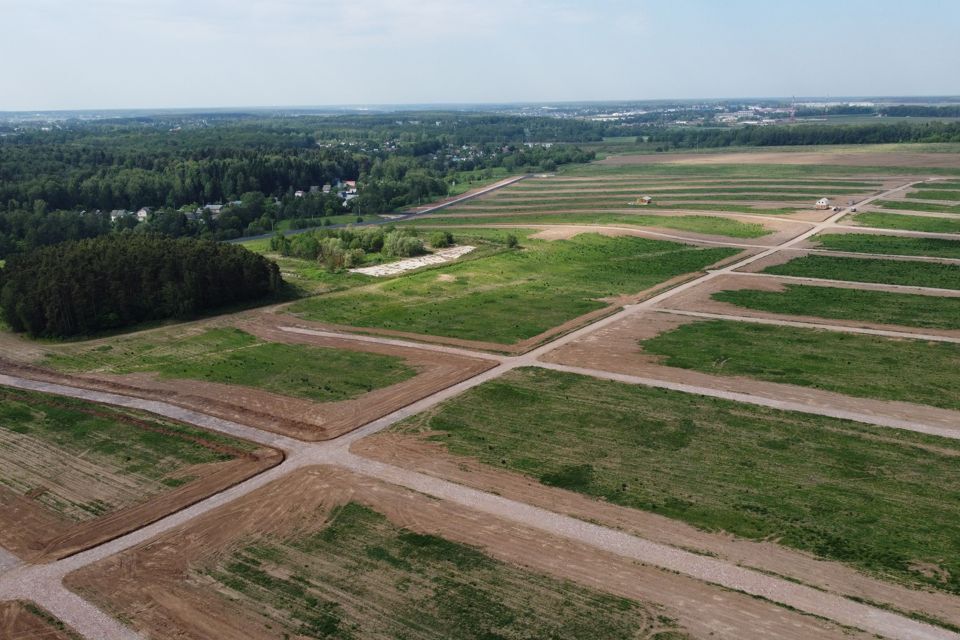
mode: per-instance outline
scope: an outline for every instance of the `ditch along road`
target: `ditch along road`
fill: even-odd
[[[901,615],[716,558],[701,555],[407,469],[360,457],[349,450],[351,444],[521,366],[537,366],[752,403],[782,409],[814,413],[928,433],[935,432],[922,425],[879,420],[870,416],[637,377],[539,362],[541,356],[628,315],[646,310],[680,292],[804,241],[844,215],[845,210],[789,241],[706,274],[575,331],[518,357],[476,353],[461,349],[366,336],[317,332],[361,340],[412,346],[497,360],[499,365],[468,380],[452,386],[329,442],[307,443],[161,402],[0,375],[0,385],[58,394],[103,403],[139,409],[283,450],[286,459],[279,465],[237,485],[145,527],[88,550],[46,565],[22,564],[4,554],[5,561],[0,568],[0,600],[22,599],[36,602],[88,639],[123,640],[140,636],[81,597],[66,589],[61,582],[68,573],[133,547],[216,508],[221,507],[303,467],[318,465],[336,466],[464,506],[471,510],[570,540],[635,561],[762,598],[886,638],[909,640],[960,640],[960,634]],[[912,185],[905,185],[874,197],[882,198]],[[288,328],[292,331],[309,332],[301,328]],[[936,434],[957,438],[958,434]]]

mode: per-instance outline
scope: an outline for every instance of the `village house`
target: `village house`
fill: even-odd
[[[816,203],[815,208],[819,210],[826,210],[831,208],[831,204],[828,198],[820,198]]]
[[[152,211],[152,207],[141,207],[136,213],[136,217],[139,222],[146,222],[149,216]]]

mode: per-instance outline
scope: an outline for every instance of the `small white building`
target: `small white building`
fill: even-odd
[[[117,209],[112,211],[109,213],[111,222],[114,222],[121,218],[126,217],[130,215],[129,211],[125,209]]]
[[[294,192],[294,197],[298,198],[302,198],[305,196],[305,192],[302,190],[298,190]]]
[[[828,198],[820,198],[816,203],[815,208],[819,210],[826,210],[831,208],[831,204]]]
[[[152,211],[152,207],[141,207],[136,213],[136,217],[139,222],[145,222],[149,216]]]

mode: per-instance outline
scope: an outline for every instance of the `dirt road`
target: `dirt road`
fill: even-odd
[[[37,602],[88,638],[131,638],[137,636],[61,585],[64,575],[147,541],[246,495],[309,465],[332,465],[393,485],[404,487],[479,512],[626,559],[675,572],[711,584],[737,590],[888,638],[916,640],[959,640],[959,634],[885,610],[757,571],[534,506],[356,455],[349,451],[350,444],[519,366],[540,366],[640,384],[672,388],[767,406],[845,418],[956,438],[959,431],[890,420],[879,420],[874,416],[758,397],[607,372],[540,362],[541,356],[621,320],[650,309],[676,295],[800,243],[832,225],[849,212],[845,209],[793,238],[669,289],[517,357],[483,355],[483,359],[499,361],[494,367],[423,398],[330,442],[308,443],[161,402],[0,375],[0,384],[39,390],[145,410],[282,449],[288,456],[282,464],[227,490],[143,528],[89,550],[47,565],[9,565],[0,571],[0,600],[27,599]],[[889,196],[911,185],[902,185],[858,204]],[[387,339],[363,337],[367,341],[388,344]],[[466,350],[456,349],[459,355],[466,355]]]

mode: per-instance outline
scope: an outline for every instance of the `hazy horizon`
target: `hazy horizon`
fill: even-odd
[[[91,0],[86,3],[46,0],[22,3],[0,0],[6,26],[0,54],[8,62],[3,71],[0,111],[333,108],[365,106],[543,104],[566,102],[627,102],[651,100],[718,100],[755,97],[950,96],[960,94],[954,63],[960,56],[960,42],[953,33],[960,22],[960,4],[937,0],[919,0],[907,10],[893,0],[833,2],[813,0],[802,6],[773,6],[754,0],[734,0],[721,6],[702,0],[662,2],[536,0],[520,5],[499,0],[478,3],[465,0],[371,0],[350,4],[303,0],[158,0],[147,5],[129,0]]]

